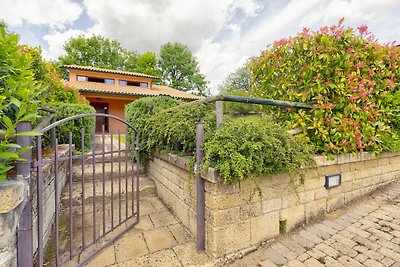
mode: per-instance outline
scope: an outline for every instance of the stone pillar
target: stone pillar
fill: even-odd
[[[26,181],[22,180],[15,180],[11,181],[4,181],[0,182],[0,254],[0,267],[17,267],[17,228],[20,216],[26,200],[27,199],[28,185]]]

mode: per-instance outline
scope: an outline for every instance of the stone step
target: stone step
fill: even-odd
[[[133,188],[132,187],[132,177],[118,179],[118,177],[113,177],[113,180],[109,179],[104,179],[104,195],[107,203],[111,202],[111,198],[115,199],[119,199],[119,195],[121,195],[121,198],[126,199],[126,192],[128,193],[128,197],[131,198],[132,192],[136,192],[136,176],[135,178]],[[93,201],[94,193],[97,199],[96,202],[102,201],[103,193],[103,181],[100,177],[95,180],[94,186],[93,184],[93,180],[85,181],[84,188],[84,201],[85,205],[90,205]],[[156,196],[156,190],[155,183],[146,175],[139,175],[139,196]],[[72,184],[72,194],[73,206],[81,206],[82,202],[82,186],[81,181],[74,180]],[[67,184],[62,195],[61,202],[62,200],[63,205],[68,205],[70,197],[69,196],[69,185]],[[121,193],[119,190],[121,184]],[[95,192],[92,191],[95,187]]]
[[[101,151],[96,151],[95,153],[94,160],[92,155],[92,151],[88,152],[85,153],[84,157],[84,162],[87,164],[91,163],[94,161],[96,163],[105,162],[118,161],[120,158],[122,162],[123,161],[127,158],[127,159],[132,160],[133,156],[131,150],[128,151],[128,155],[124,149],[119,151],[117,150],[109,151],[105,151],[105,154]],[[77,155],[79,156],[74,159],[74,164],[81,164],[82,160],[81,155]]]
[[[137,168],[136,164],[132,166],[131,162],[126,163],[124,162],[118,163],[120,162],[104,162],[104,176],[106,180],[111,179],[111,177],[117,179],[120,175],[123,179],[126,174],[132,175],[132,169],[136,174]],[[93,170],[93,163],[86,163],[83,169],[85,181],[89,182],[93,180],[93,176],[97,180],[103,178],[103,163],[96,163]],[[73,164],[73,181],[82,181],[82,164]],[[145,170],[143,166],[139,166],[139,174],[145,174]]]

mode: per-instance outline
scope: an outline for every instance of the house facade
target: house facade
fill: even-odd
[[[87,66],[69,65],[61,66],[69,72],[69,80],[65,82],[65,86],[74,87],[84,96],[89,100],[90,104],[95,108],[97,113],[104,113],[113,115],[125,119],[124,110],[126,105],[139,98],[144,97],[158,96],[163,95],[187,101],[194,101],[201,97],[184,92],[165,86],[154,84],[154,80],[158,79],[158,77],[140,73],[131,72],[99,68]],[[96,126],[96,132],[101,132],[103,123],[105,126],[105,131],[109,133],[109,129],[113,129],[113,133],[121,132],[125,134],[125,125],[115,120],[109,120],[103,117],[97,117]]]

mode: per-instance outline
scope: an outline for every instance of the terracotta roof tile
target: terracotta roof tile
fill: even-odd
[[[108,69],[93,67],[89,66],[71,65],[64,65],[60,68],[79,70],[83,70],[97,72],[107,73],[125,75],[139,77],[154,79],[159,79],[159,77],[145,74],[141,73],[131,72],[119,70]]]
[[[92,82],[67,81],[64,83],[68,86],[73,87],[77,89],[82,92],[100,93],[107,94],[121,95],[142,96],[152,96],[167,95],[173,97],[182,99],[193,100],[200,99],[201,97],[191,94],[174,89],[167,86],[155,85],[153,83],[152,89],[134,86],[124,86],[112,84],[107,84]]]

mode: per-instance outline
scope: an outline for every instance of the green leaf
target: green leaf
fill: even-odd
[[[26,131],[28,132],[23,132],[15,133],[14,136],[38,136],[43,135],[42,133],[33,131]]]
[[[20,145],[12,143],[7,143],[9,144],[4,144],[3,147],[7,149],[10,148],[14,148],[19,149],[22,147]]]
[[[12,152],[2,151],[4,152],[0,152],[0,158],[2,159],[9,160],[13,160],[19,157],[17,153],[13,152]]]
[[[3,121],[5,124],[7,128],[7,129],[11,129],[15,127],[14,126],[10,118],[5,115],[3,117]]]
[[[1,175],[5,173],[14,168],[14,166],[4,166],[6,167],[1,167],[0,170],[0,178],[1,176]],[[4,179],[7,177],[2,178]],[[1,177],[0,180],[2,180]]]
[[[21,104],[21,102],[17,99],[14,97],[10,97],[10,102],[12,103],[19,108],[20,108]]]

